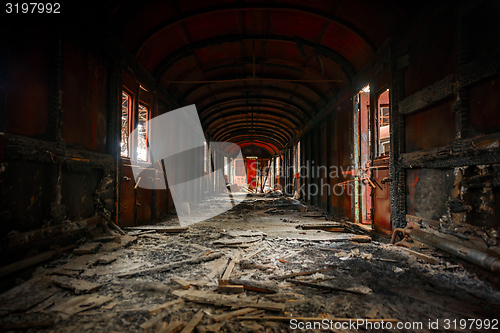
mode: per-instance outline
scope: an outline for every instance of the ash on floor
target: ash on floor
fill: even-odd
[[[423,259],[390,244],[384,237],[367,243],[367,236],[360,236],[352,224],[342,221],[326,221],[323,214],[289,198],[252,196],[230,211],[209,220],[172,232],[165,230],[172,226],[172,220],[146,230],[135,230],[115,241],[113,245],[89,246],[95,253],[74,252],[37,269],[32,279],[0,295],[1,330],[21,330],[56,332],[219,332],[278,332],[295,331],[290,319],[335,322],[339,320],[365,319],[406,322],[422,322],[422,331],[431,331],[427,323],[438,321],[443,329],[444,320],[479,319],[498,320],[500,311],[500,293],[488,282],[481,279],[469,265],[434,249],[422,249]],[[353,328],[337,329],[334,324],[327,331],[355,332]]]

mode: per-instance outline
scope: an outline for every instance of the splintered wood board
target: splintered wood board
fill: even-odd
[[[63,288],[71,290],[76,294],[91,293],[98,290],[102,287],[102,284],[91,282],[81,279],[72,278],[64,276],[56,276],[52,278],[52,279],[55,284]]]
[[[113,297],[104,296],[100,295],[92,294],[94,295],[84,295],[73,297],[64,302],[58,304],[51,309],[51,311],[58,312],[62,312],[71,315],[90,309],[100,307],[110,301],[114,299]]]
[[[52,284],[52,280],[49,276],[41,275],[37,275],[26,282],[7,291],[0,295],[0,311],[14,312],[25,311],[42,302],[57,293],[60,289]]]

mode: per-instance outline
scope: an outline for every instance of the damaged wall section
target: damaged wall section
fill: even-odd
[[[499,43],[497,38],[491,37],[500,34],[499,27],[484,19],[485,13],[499,12],[498,3],[492,2],[477,4],[463,2],[452,9],[444,4],[431,4],[407,31],[403,31],[376,54],[374,60],[358,73],[349,87],[344,89],[328,104],[328,110],[321,110],[316,119],[299,138],[304,149],[302,158],[303,164],[327,160],[327,166],[352,167],[353,141],[353,102],[351,98],[368,83],[372,90],[370,105],[371,116],[375,115],[374,106],[381,90],[390,88],[391,108],[391,150],[390,159],[391,213],[392,229],[406,224],[405,214],[410,214],[434,220],[444,219],[448,221],[456,220],[487,228],[498,228],[498,164],[500,160],[500,114],[498,110],[500,91]],[[317,183],[322,176],[306,177],[304,198],[310,203],[326,208],[334,215],[341,215],[353,219],[351,192],[346,190],[339,196],[330,191],[330,204],[326,206],[325,199],[307,191],[308,185]],[[332,184],[353,180],[353,174],[346,174],[328,180]],[[318,142],[317,137],[325,137],[319,124],[327,122],[327,142]],[[326,149],[328,155],[324,157],[317,153]],[[370,142],[375,143],[373,135]],[[370,158],[373,164],[373,152]]]

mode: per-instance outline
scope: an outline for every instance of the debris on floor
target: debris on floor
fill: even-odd
[[[461,261],[431,247],[424,253],[419,249],[408,249],[390,244],[389,239],[374,240],[343,220],[319,223],[315,214],[303,212],[296,200],[273,195],[251,196],[230,211],[206,221],[185,227],[176,226],[173,220],[154,226],[124,228],[128,234],[118,236],[118,229],[113,228],[114,235],[101,235],[37,269],[31,279],[0,295],[0,328],[7,330],[33,329],[50,332],[82,332],[88,330],[114,332],[133,331],[156,332],[271,332],[292,331],[291,320],[341,322],[353,317],[373,322],[419,321],[427,323],[430,318],[498,318],[500,311],[500,294],[488,281],[482,280]],[[268,214],[279,209],[280,214]],[[115,237],[111,241],[102,237]]]

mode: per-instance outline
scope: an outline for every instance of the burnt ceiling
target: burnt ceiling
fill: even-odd
[[[280,151],[293,138],[300,134],[303,127],[365,66],[371,61],[376,51],[396,30],[408,25],[410,10],[391,0],[367,1],[329,1],[325,0],[307,1],[216,1],[153,0],[149,1],[112,1],[100,6],[98,15],[136,58],[181,105],[195,104],[205,131],[212,141],[230,141],[249,151],[272,155]]]

